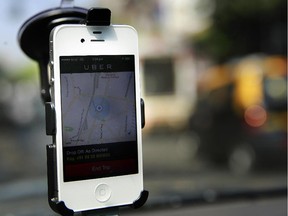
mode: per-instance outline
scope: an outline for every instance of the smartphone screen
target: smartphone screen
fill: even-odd
[[[97,56],[60,56],[60,69],[62,120],[63,168],[65,182],[132,174],[138,173],[137,129],[135,89],[135,64],[134,55],[101,55]]]

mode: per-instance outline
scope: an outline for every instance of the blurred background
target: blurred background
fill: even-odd
[[[143,131],[144,177],[145,188],[150,191],[150,197],[144,209],[151,211],[158,208],[178,208],[186,204],[209,203],[243,197],[286,195],[287,185],[287,0],[256,0],[252,1],[234,0],[147,0],[143,1],[129,0],[75,0],[75,6],[88,8],[93,7],[108,7],[112,12],[112,23],[133,25],[139,34],[142,92],[146,107],[146,125]],[[60,0],[41,1],[33,0],[1,0],[0,9],[0,112],[0,214],[5,216],[20,215],[54,215],[47,204],[46,167],[46,158],[45,145],[51,143],[51,137],[45,135],[45,124],[44,107],[41,101],[40,94],[38,65],[24,54],[18,46],[17,33],[23,23],[33,15],[47,9],[60,6]],[[280,206],[283,213],[287,210],[285,204]]]

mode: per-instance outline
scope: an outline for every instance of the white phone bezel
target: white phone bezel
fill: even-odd
[[[63,201],[67,207],[75,211],[79,211],[131,204],[138,199],[143,189],[142,139],[141,134],[141,121],[139,67],[138,40],[136,29],[126,25],[93,26],[80,25],[62,25],[55,28],[51,34],[50,40],[51,48],[51,62],[53,62],[53,70],[52,77],[53,81],[52,92],[52,101],[54,102],[56,115],[56,133],[55,137],[56,147],[57,171],[58,201]],[[62,127],[60,85],[60,67],[59,56],[72,56],[88,55],[135,55],[135,85],[137,125],[138,161],[138,173],[136,174],[87,180],[64,182],[63,169],[62,142]],[[111,191],[110,199],[104,202],[96,199],[95,194],[96,187],[101,184],[108,185]],[[101,31],[101,34],[93,34],[93,32]]]

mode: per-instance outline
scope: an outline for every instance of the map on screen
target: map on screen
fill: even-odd
[[[121,142],[131,141],[135,141],[136,136],[135,92],[134,73],[130,71],[122,71],[120,72],[97,72],[65,73],[61,74],[61,88],[62,108],[63,142],[64,147]]]

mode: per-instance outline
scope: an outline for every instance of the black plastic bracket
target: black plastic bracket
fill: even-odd
[[[141,98],[140,104],[141,108],[141,124],[142,130],[145,126],[145,122],[146,124],[145,119],[145,104],[143,99]]]
[[[41,94],[43,102],[45,102],[46,124],[46,135],[55,135],[56,130],[55,113],[54,106],[51,102],[50,87],[48,80],[49,47],[49,36],[52,29],[57,26],[63,24],[76,24],[80,23],[92,26],[106,26],[111,24],[111,10],[104,8],[92,8],[87,11],[86,9],[75,7],[69,7],[67,8],[54,8],[37,14],[24,23],[18,34],[18,39],[20,46],[26,55],[38,62],[40,71],[41,83]],[[61,215],[66,216],[74,216],[74,211],[66,207],[65,203],[57,200],[57,173],[56,152],[56,148],[54,144],[46,145],[47,161],[48,191],[48,202],[52,210]],[[87,211],[82,213],[83,216],[110,216],[118,215],[118,207]],[[139,208],[144,205],[148,198],[149,192],[145,190],[140,194],[138,199],[130,206],[134,208]],[[141,99],[141,125],[144,129],[145,123],[144,100]]]
[[[46,146],[47,162],[47,169],[48,197],[48,202],[51,209],[57,213],[64,216],[72,216],[74,215],[74,211],[66,207],[65,203],[64,202],[60,202],[56,200],[57,194],[57,178],[56,153],[56,149],[55,145],[51,144]]]
[[[90,8],[87,14],[86,21],[86,25],[89,26],[109,26],[111,23],[111,12],[109,9],[105,8]]]
[[[46,135],[50,135],[52,136],[56,134],[56,119],[54,105],[52,102],[46,102],[45,105],[46,128]]]

